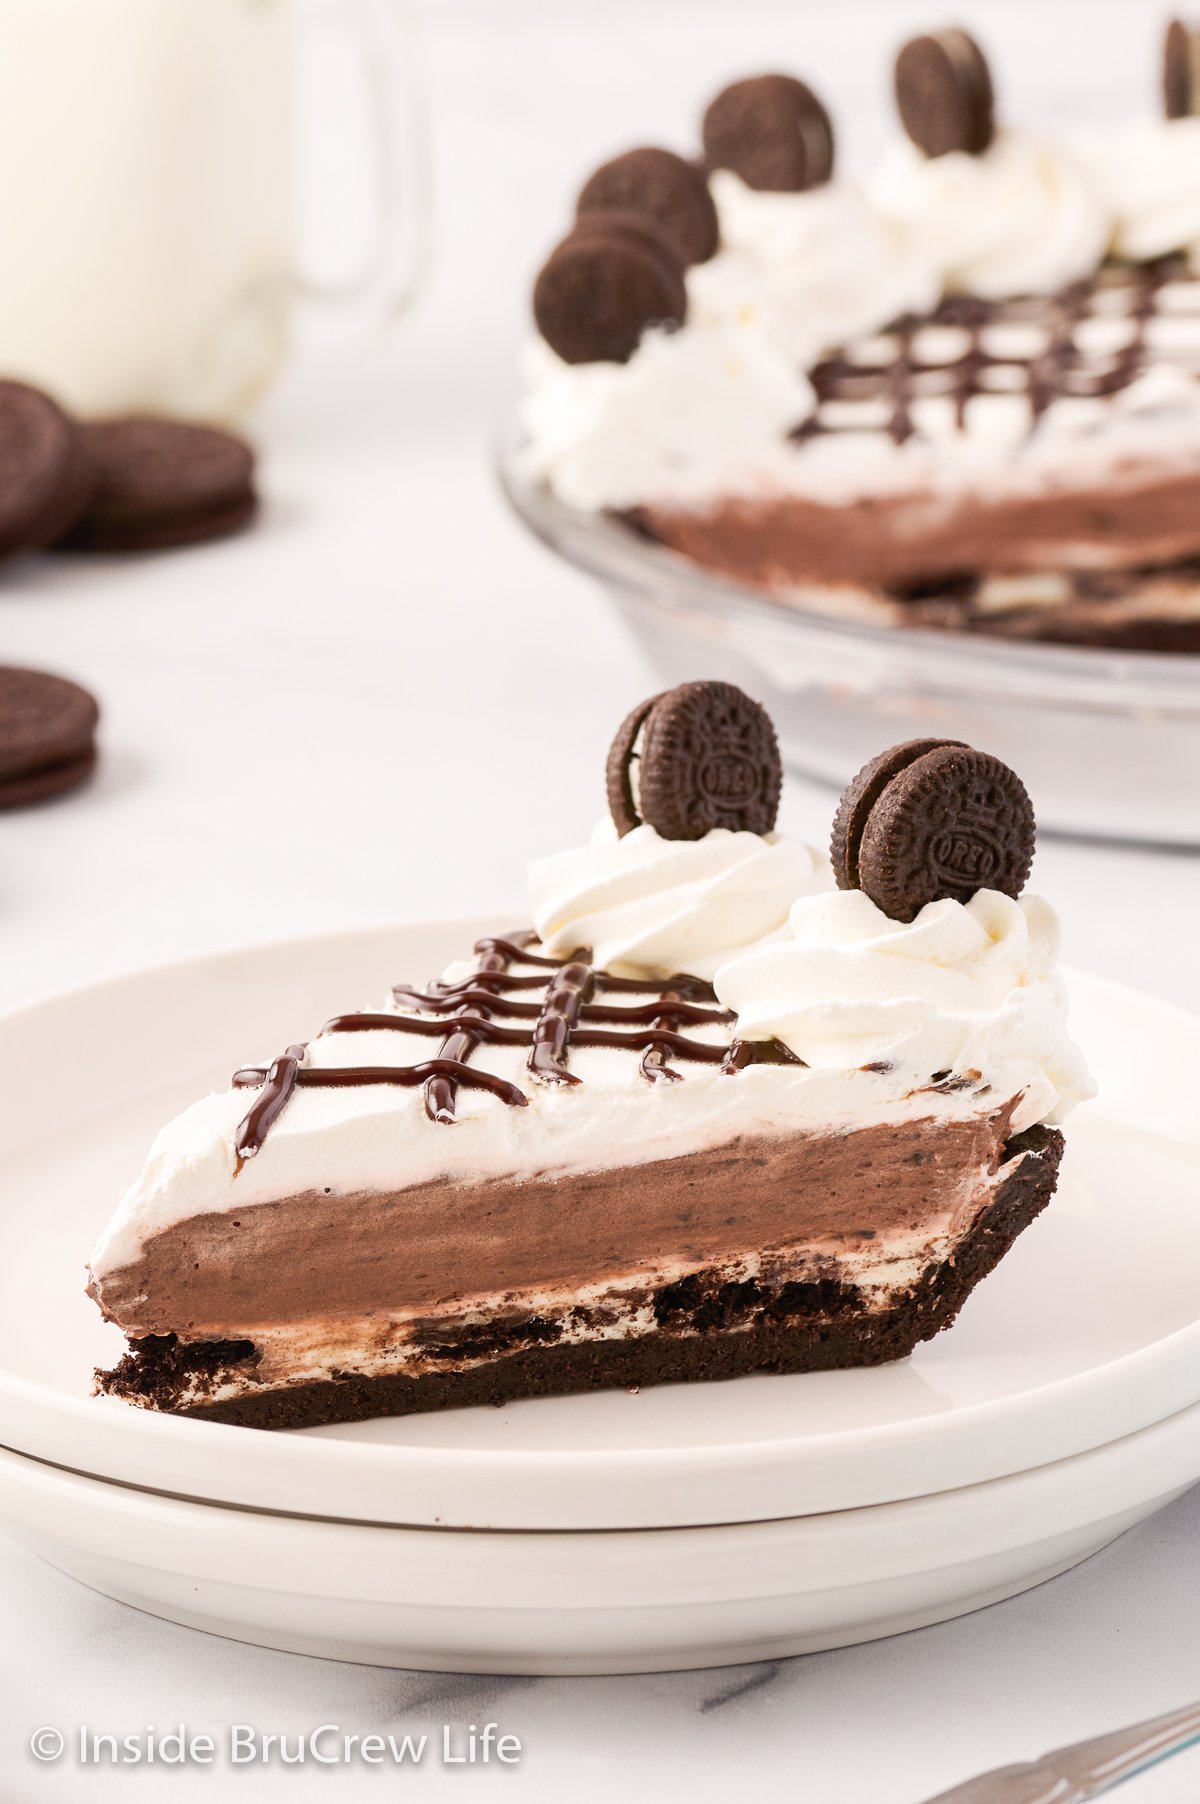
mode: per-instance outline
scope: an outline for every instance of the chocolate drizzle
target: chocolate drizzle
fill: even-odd
[[[567,1056],[570,1037],[583,1005],[594,989],[594,976],[591,966],[591,948],[579,951],[553,975],[547,987],[544,1004],[534,1028],[534,1041],[529,1060],[529,1069],[533,1075],[551,1082],[576,1084],[581,1080],[567,1069]]]
[[[275,1060],[267,1070],[243,1069],[234,1074],[232,1082],[235,1087],[261,1086],[260,1095],[240,1125],[235,1143],[235,1149],[239,1164],[257,1152],[271,1126],[286,1105],[297,1084],[306,1053],[305,1045],[291,1045],[283,1056]]]
[[[940,398],[951,401],[961,430],[971,401],[980,395],[1024,397],[1028,405],[1031,429],[1050,405],[1060,398],[1106,399],[1129,387],[1153,359],[1200,374],[1200,284],[1181,256],[1169,256],[1142,264],[1107,261],[1093,276],[1050,295],[993,301],[970,295],[950,295],[927,317],[905,316],[887,332],[859,346],[847,346],[819,362],[809,374],[818,400],[813,416],[792,435],[799,441],[842,431],[883,429],[899,445],[918,431],[913,411],[922,401]],[[1160,345],[1148,342],[1150,323],[1184,318],[1195,322],[1194,343],[1182,343],[1168,331]],[[1185,308],[1165,304],[1164,290],[1171,284],[1186,285],[1192,299]],[[961,346],[950,355],[939,351],[934,332],[962,334]],[[1101,324],[1128,327],[1123,344],[1108,344]]]
[[[703,1041],[679,1031],[689,1025],[728,1028],[735,1016],[719,1006],[711,983],[680,973],[663,980],[617,977],[592,966],[590,949],[579,948],[566,959],[550,958],[529,949],[539,943],[530,932],[481,940],[474,949],[478,965],[465,979],[430,984],[424,991],[400,984],[392,990],[397,1005],[414,1013],[362,1012],[339,1015],[327,1021],[318,1037],[359,1032],[395,1032],[438,1038],[442,1042],[434,1058],[407,1065],[314,1067],[307,1063],[308,1046],[294,1044],[268,1068],[246,1067],[233,1076],[234,1087],[261,1089],[235,1136],[238,1169],[260,1149],[273,1123],[298,1089],[376,1085],[424,1086],[426,1115],[435,1123],[453,1124],[459,1087],[484,1089],[510,1106],[526,1106],[529,1098],[519,1086],[468,1062],[479,1046],[492,1045],[528,1047],[527,1067],[536,1082],[575,1086],[581,1079],[569,1066],[570,1052],[578,1048],[608,1048],[641,1054],[640,1072],[648,1082],[678,1081],[684,1076],[668,1059],[715,1065],[731,1075],[754,1063],[803,1064],[781,1042]],[[651,1001],[624,1006],[596,998],[618,993],[651,995]],[[512,974],[512,964],[534,969]]]
[[[759,1041],[745,1040],[734,1040],[723,1058],[723,1068],[727,1073],[734,1074],[754,1065],[768,1064],[777,1065],[790,1064],[807,1068],[807,1063],[782,1042],[773,1038]]]

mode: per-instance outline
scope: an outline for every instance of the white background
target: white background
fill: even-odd
[[[527,858],[584,837],[601,808],[603,752],[617,720],[652,682],[601,595],[525,538],[494,490],[489,446],[510,389],[532,268],[564,224],[576,183],[601,156],[647,138],[689,148],[702,101],[730,76],[776,65],[811,75],[843,124],[849,163],[871,152],[888,126],[888,57],[907,27],[932,22],[905,0],[739,0],[426,0],[426,62],[434,122],[437,252],[433,276],[413,316],[366,346],[301,358],[256,421],[267,504],[257,532],[224,545],[139,560],[41,562],[0,574],[0,659],[58,668],[95,688],[105,707],[103,768],[92,790],[57,805],[0,816],[0,1007],[154,960],[275,936],[447,912],[520,913]],[[123,1731],[181,1721],[219,1733],[234,1719],[289,1732],[330,1720],[360,1732],[496,1719],[528,1744],[523,1767],[501,1775],[342,1773],[352,1796],[559,1798],[724,1797],[743,1784],[802,1804],[907,1804],[976,1770],[1200,1696],[1200,1506],[1194,1496],[1064,1580],[956,1625],[801,1662],[673,1678],[575,1681],[464,1680],[365,1671],[257,1652],[155,1623],[88,1594],[0,1542],[0,1800],[62,1800],[216,1795],[216,1773],[104,1775],[32,1764],[22,1744],[43,1722]],[[1059,906],[1071,959],[1200,1006],[1200,858],[1045,842],[1034,883]],[[1010,115],[1101,120],[1152,102],[1159,8],[1128,0],[995,0],[956,9],[985,36]],[[1129,1786],[1129,1804],[1171,1804],[1200,1796],[1200,1753]],[[812,839],[825,836],[834,798],[793,780],[782,824]],[[325,1774],[252,1771],[238,1778],[245,1797],[315,1797]],[[345,174],[351,159],[331,116],[319,147]]]

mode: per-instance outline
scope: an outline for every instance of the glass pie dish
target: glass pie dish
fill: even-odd
[[[553,551],[603,584],[665,685],[709,677],[735,682],[763,701],[777,725],[786,762],[796,771],[839,788],[882,746],[914,737],[963,738],[1017,767],[1038,804],[1039,825],[1056,833],[1144,843],[1200,847],[1200,656],[1023,643],[838,618],[727,580],[650,541],[616,518],[573,510],[522,472],[515,429],[507,435],[498,458],[502,487],[521,520]]]

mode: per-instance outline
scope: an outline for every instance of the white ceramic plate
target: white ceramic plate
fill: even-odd
[[[754,1521],[855,1507],[977,1483],[1071,1456],[1152,1424],[1200,1400],[1200,1125],[1192,1105],[1200,1022],[1165,1005],[1093,978],[1073,979],[1075,1019],[1104,1095],[1073,1118],[1060,1195],[971,1300],[955,1328],[893,1367],[602,1394],[279,1435],[164,1417],[88,1397],[90,1370],[124,1350],[83,1294],[84,1259],[120,1188],[134,1175],[154,1130],[172,1113],[251,1057],[270,1053],[340,1008],[373,1003],[391,981],[433,973],[496,920],[403,927],[273,945],[164,968],[53,999],[0,1020],[0,1232],[0,1444],[77,1470],[174,1494],[360,1521],[481,1528],[612,1529]]]
[[[190,1626],[289,1651],[388,1666],[479,1672],[566,1674],[666,1670],[760,1660],[874,1639],[955,1616],[1015,1594],[1074,1565],[1180,1493],[1200,1474],[1200,1405],[1165,1422],[1070,1460],[963,1490],[835,1514],[726,1526],[600,1533],[509,1533],[416,1529],[287,1517],[157,1496],[0,1452],[0,1525],[52,1564],[116,1599]]]

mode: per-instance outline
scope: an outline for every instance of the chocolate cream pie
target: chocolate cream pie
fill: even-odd
[[[1166,37],[1163,116],[1084,136],[997,124],[988,63],[967,33],[953,29],[910,41],[896,60],[896,100],[906,135],[861,182],[837,177],[829,116],[811,88],[783,74],[735,82],[706,111],[700,163],[645,148],[614,159],[585,184],[575,225],[537,277],[523,412],[522,470],[575,510],[614,515],[707,568],[801,606],[865,621],[1159,651],[1200,651],[1200,83],[1200,34],[1175,21]]]
[[[761,708],[729,685],[702,682],[650,699],[617,734],[607,776],[613,818],[584,846],[535,862],[530,877],[532,927],[485,937],[433,982],[397,985],[368,1011],[335,1016],[309,1039],[249,1066],[164,1128],[92,1256],[90,1295],[129,1338],[129,1352],[96,1389],[144,1407],[278,1429],[603,1387],[871,1364],[898,1358],[951,1323],[968,1294],[1051,1197],[1063,1144],[1058,1122],[1091,1085],[1067,1033],[1052,911],[1020,893],[1032,854],[1033,816],[1020,781],[999,762],[960,744],[918,740],[876,759],[845,792],[829,858],[773,830],[781,777],[773,732]]]

